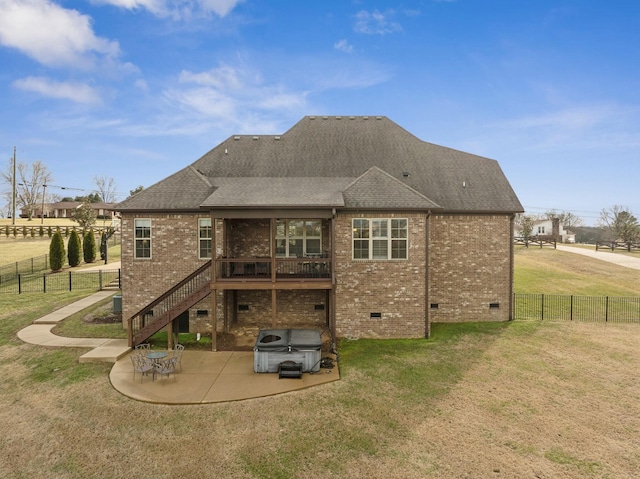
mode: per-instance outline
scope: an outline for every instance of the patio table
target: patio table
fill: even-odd
[[[165,358],[169,354],[165,351],[151,351],[146,354],[146,358],[153,360],[154,362],[158,362],[159,360]]]
[[[147,358],[151,360],[156,364],[157,364],[169,354],[165,351],[151,351],[146,354]],[[152,379],[152,381],[155,381],[156,371],[155,367],[154,367]]]

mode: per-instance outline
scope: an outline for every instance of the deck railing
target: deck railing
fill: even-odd
[[[221,258],[216,260],[217,281],[251,280],[256,281],[273,281],[327,279],[331,278],[331,259],[322,257],[292,258]]]

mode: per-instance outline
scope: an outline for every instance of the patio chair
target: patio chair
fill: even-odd
[[[174,382],[175,380],[176,357],[171,358],[167,359],[154,363],[155,372],[161,376],[166,376],[168,379],[173,372],[174,378]]]
[[[130,355],[133,366],[133,379],[135,380],[136,373],[140,373],[142,382],[144,375],[150,372],[153,374],[154,372],[154,366],[153,362],[149,360],[145,357],[138,354],[134,354]]]
[[[174,352],[172,358],[176,358],[176,365],[179,366],[181,373],[182,371],[181,360],[184,350],[184,345],[178,344],[176,344],[174,348]]]

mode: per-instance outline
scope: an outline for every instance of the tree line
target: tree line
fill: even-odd
[[[640,241],[640,223],[635,215],[626,207],[619,205],[614,205],[601,211],[595,228],[583,226],[583,221],[579,216],[567,211],[550,210],[541,215],[523,213],[516,215],[515,222],[525,239],[531,236],[537,222],[541,220],[550,220],[557,218],[564,229],[577,233],[575,238],[579,242],[614,241],[629,243],[635,243]],[[583,238],[577,235],[582,232]]]
[[[14,214],[12,210],[14,190],[15,187],[15,214],[19,215],[18,211],[24,211],[28,219],[32,219],[36,211],[45,204],[61,201],[76,201],[83,204],[102,203],[115,203],[118,195],[115,179],[102,175],[97,175],[93,177],[95,189],[87,195],[63,196],[51,191],[52,189],[61,190],[81,190],[79,189],[52,185],[54,178],[52,173],[44,163],[38,160],[32,163],[17,161],[14,166],[15,159],[11,157],[9,167],[4,171],[0,172],[0,180],[10,188],[2,193],[7,203],[8,217]],[[130,191],[130,197],[144,189],[142,185]],[[40,211],[43,216],[44,211]]]

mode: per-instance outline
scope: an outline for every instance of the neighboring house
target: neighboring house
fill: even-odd
[[[530,236],[533,237],[538,237],[550,240],[554,240],[561,243],[575,243],[575,233],[568,230],[561,224],[559,218],[555,218],[551,219],[543,219],[535,221]],[[524,235],[517,225],[515,227],[515,237],[522,236]]]
[[[60,201],[62,202],[48,203],[44,203],[44,216],[48,218],[71,218],[73,211],[83,203],[75,201]],[[112,203],[89,203],[96,212],[97,217],[103,219],[103,218],[110,219],[115,218],[115,208],[116,204]],[[33,213],[34,218],[42,216],[42,205],[41,205],[34,208]],[[21,217],[26,217],[28,214],[26,209],[23,209],[21,213]]]
[[[83,203],[75,201],[62,201],[46,205],[45,206],[45,215],[49,217],[60,218],[69,218],[72,216],[72,212],[79,207]],[[89,203],[96,212],[97,217],[103,219],[101,218],[113,219],[115,216],[114,203]]]
[[[162,327],[171,326],[173,331],[224,332],[236,326],[267,328],[311,327],[329,330],[335,337],[429,337],[431,322],[508,321],[512,314],[513,228],[515,214],[524,210],[496,161],[424,142],[385,117],[306,117],[281,135],[233,135],[193,163],[117,205],[122,221],[122,308],[126,328],[131,317],[130,344],[138,344]]]

